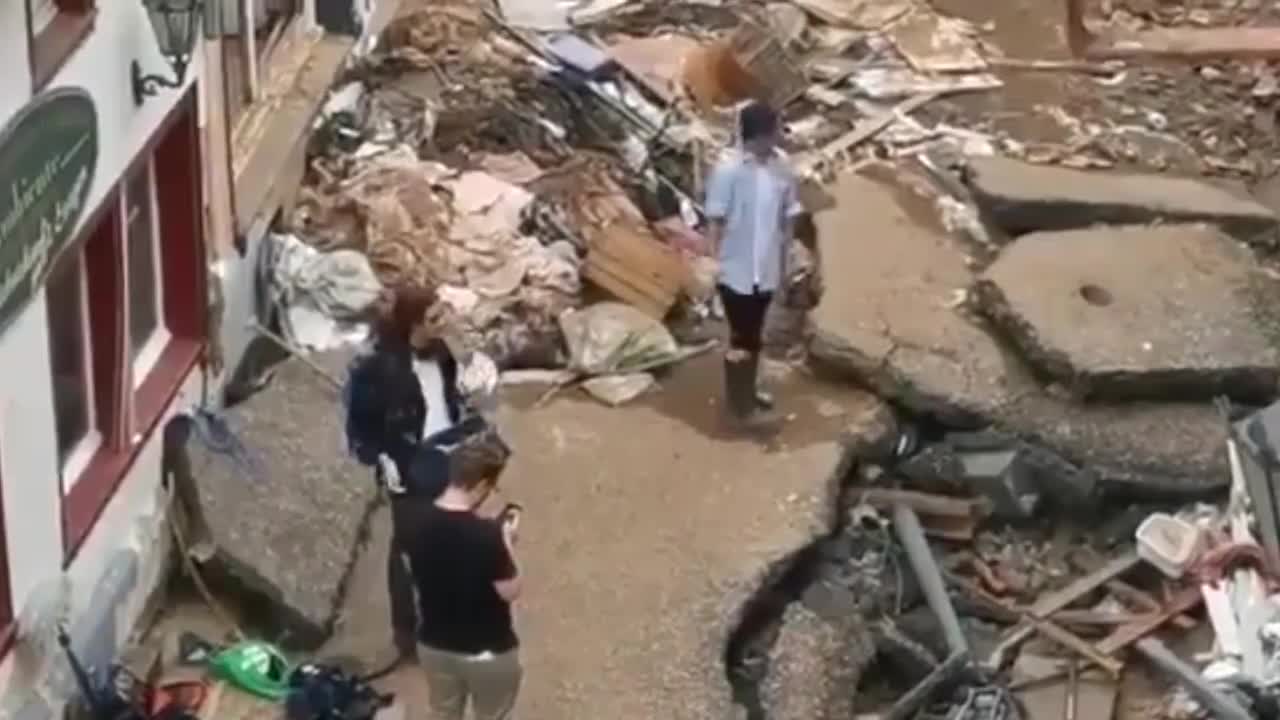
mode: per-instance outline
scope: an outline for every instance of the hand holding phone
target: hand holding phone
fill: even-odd
[[[516,539],[523,507],[516,503],[507,503],[499,515],[499,519],[505,539],[510,543],[514,544]]]

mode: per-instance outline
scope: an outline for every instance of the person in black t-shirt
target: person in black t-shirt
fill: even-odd
[[[418,658],[428,680],[430,712],[432,720],[462,720],[469,703],[476,720],[506,720],[514,707],[522,675],[510,605],[520,593],[521,579],[515,560],[518,514],[505,514],[497,520],[480,516],[476,512],[494,490],[511,452],[494,431],[464,440],[451,456],[449,485],[430,508],[421,515],[407,540],[412,573],[418,592],[420,624]]]

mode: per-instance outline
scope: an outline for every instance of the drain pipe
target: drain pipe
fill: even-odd
[[[930,608],[942,626],[950,655],[969,654],[969,647],[957,614],[947,592],[943,576],[929,547],[916,513],[907,505],[899,504],[894,508],[894,528],[904,548]]]
[[[882,718],[882,720],[908,720],[916,715],[944,685],[949,684],[970,666],[971,658],[967,652],[953,652],[944,662],[936,667],[920,682],[899,699]]]
[[[1211,716],[1219,720],[1252,720],[1253,716],[1234,701],[1207,682],[1202,676],[1155,638],[1144,638],[1136,643],[1135,648],[1154,665],[1185,688],[1194,699],[1210,711]]]

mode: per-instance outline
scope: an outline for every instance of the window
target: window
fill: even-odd
[[[32,74],[32,91],[37,91],[46,85],[71,56],[92,28],[95,15],[94,0],[26,0],[26,29],[28,38],[29,58]]]
[[[259,67],[267,66],[274,51],[280,44],[290,23],[300,12],[300,4],[295,0],[252,0],[251,4],[254,14],[255,51]]]
[[[260,98],[272,67],[282,50],[301,29],[302,23],[295,22],[304,9],[301,0],[210,0],[217,3],[217,10],[208,17],[221,26],[215,31],[222,36],[223,69],[228,123],[233,128],[239,124],[250,104]]]
[[[16,629],[11,590],[11,582],[8,566],[8,540],[4,518],[3,492],[0,490],[0,657],[4,656],[11,646],[15,636]],[[4,472],[2,467],[0,467],[0,473]],[[1,481],[4,475],[0,474]]]
[[[164,326],[159,269],[160,235],[156,203],[154,165],[148,160],[130,177],[122,197],[125,226],[124,238],[127,257],[126,272],[128,291],[128,326],[130,360],[132,365],[133,385],[135,390],[141,385],[155,364],[169,339],[168,329]]]
[[[173,399],[200,358],[204,343],[205,302],[201,173],[195,89],[191,88],[169,118],[162,122],[159,137],[131,164],[132,169],[110,192],[75,248],[66,250],[47,286],[51,367],[56,383],[55,398],[59,454],[63,462],[63,527],[66,556],[69,561],[86,538],[145,443],[152,436]]]
[[[49,327],[49,350],[53,384],[57,451],[65,489],[83,471],[101,439],[97,429],[93,399],[93,385],[86,278],[82,260],[78,253],[66,259],[52,272],[46,287]]]

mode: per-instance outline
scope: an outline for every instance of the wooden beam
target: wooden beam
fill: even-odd
[[[1177,593],[1170,604],[1162,613],[1132,624],[1118,628],[1110,635],[1097,643],[1097,649],[1107,655],[1113,655],[1145,636],[1157,630],[1177,616],[1194,609],[1203,601],[1199,588],[1193,587],[1184,589]]]
[[[1114,679],[1118,679],[1124,667],[1124,663],[1100,651],[1098,647],[1084,640],[1053,622],[1047,620],[1033,619],[1033,626],[1034,630],[1047,638],[1072,651],[1102,668]]]
[[[1104,586],[1107,582],[1132,570],[1139,564],[1140,560],[1136,552],[1131,550],[1109,562],[1093,572],[1078,578],[1059,590],[1040,597],[1029,609],[1029,614],[1036,618],[1045,618],[1054,613],[1067,607],[1089,593]]]
[[[996,667],[1002,665],[1005,654],[1020,645],[1032,636],[1036,630],[1035,620],[1048,618],[1054,613],[1064,609],[1084,596],[1136,567],[1140,561],[1135,551],[1130,550],[1123,555],[1112,560],[1096,570],[1077,579],[1060,590],[1042,596],[1028,610],[1028,618],[1004,637],[988,657],[987,664]]]

